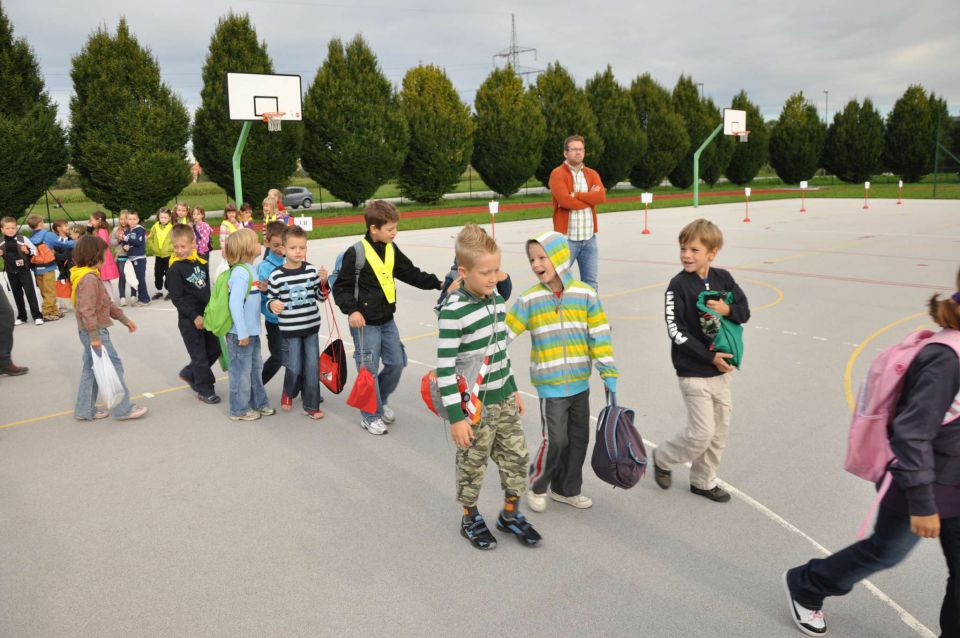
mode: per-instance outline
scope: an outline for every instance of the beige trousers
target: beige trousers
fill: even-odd
[[[656,450],[657,465],[665,470],[670,470],[672,466],[691,462],[690,485],[702,489],[711,489],[716,486],[716,476],[728,436],[732,406],[730,385],[731,373],[708,378],[679,377],[679,386],[689,415],[686,430],[662,444]]]

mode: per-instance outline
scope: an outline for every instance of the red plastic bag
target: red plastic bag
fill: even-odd
[[[361,367],[350,394],[347,399],[346,404],[367,413],[377,413],[377,401],[376,380],[371,372],[366,367]]]
[[[327,344],[319,358],[319,381],[334,394],[340,394],[346,385],[347,377],[347,356],[335,317],[335,313],[328,306],[327,311],[327,318],[333,329],[330,333]],[[332,305],[331,296],[327,296],[327,302]]]

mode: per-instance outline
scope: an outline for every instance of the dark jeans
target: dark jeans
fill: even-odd
[[[274,377],[284,364],[285,360],[286,345],[281,335],[278,324],[269,321],[265,321],[265,328],[269,355],[268,359],[264,362],[262,374],[262,382],[265,385]]]
[[[810,609],[821,609],[825,598],[829,596],[841,596],[849,593],[855,584],[877,572],[898,565],[921,539],[910,531],[910,517],[881,504],[872,536],[823,559],[815,559],[788,571],[787,580],[792,595],[797,602]],[[960,516],[941,520],[940,541],[947,564],[949,576],[940,616],[942,637],[960,637]]]
[[[154,268],[154,281],[156,290],[158,293],[163,291],[165,287],[165,278],[169,265],[169,261],[170,257],[161,257],[155,257]]]
[[[28,268],[17,271],[8,271],[7,275],[12,295],[14,299],[17,309],[17,318],[21,321],[26,322],[27,318],[26,307],[24,301],[25,296],[31,315],[34,320],[42,318],[41,312],[39,307],[32,275]]]
[[[541,398],[540,403],[543,441],[531,465],[530,474],[531,489],[538,494],[544,494],[549,487],[554,493],[568,497],[580,495],[582,484],[582,469],[589,444],[590,422],[589,389],[571,397]]]
[[[5,293],[0,289],[0,366],[7,366],[13,363],[11,356],[13,344],[14,320],[14,312]]]
[[[150,296],[147,289],[146,278],[146,267],[147,263],[145,257],[144,259],[130,260],[137,278],[137,296],[139,301],[145,303],[149,303],[150,299]]]
[[[208,397],[214,394],[215,377],[211,369],[213,365],[217,363],[221,352],[218,338],[209,331],[202,329],[197,329],[193,321],[180,317],[178,321],[178,327],[190,359],[189,363],[178,374],[187,381],[193,390],[204,397]]]

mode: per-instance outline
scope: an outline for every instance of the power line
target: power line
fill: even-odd
[[[534,53],[534,60],[537,60],[537,49],[528,47],[521,47],[518,43],[515,20],[515,14],[511,13],[511,41],[510,46],[493,55],[494,66],[496,66],[498,57],[504,59],[513,69],[518,75],[525,76],[536,75],[544,71],[542,69],[519,64],[519,54]]]

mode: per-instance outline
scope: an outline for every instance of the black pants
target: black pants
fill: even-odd
[[[17,309],[17,319],[24,322],[27,320],[26,308],[24,301],[24,294],[26,298],[33,320],[42,318],[37,298],[33,279],[29,268],[25,268],[21,270],[6,271],[12,295],[14,299]]]
[[[180,376],[186,380],[194,391],[205,397],[213,395],[214,391],[215,378],[211,368],[217,362],[220,355],[220,347],[218,338],[209,331],[202,329],[197,329],[192,320],[180,317],[178,321],[178,327],[191,360],[180,372]]]
[[[169,265],[169,256],[165,257],[161,257],[155,257],[154,268],[154,284],[158,294],[164,291],[165,278]]]
[[[12,360],[11,355],[13,343],[14,319],[14,312],[5,293],[0,289],[0,366],[12,365]]]
[[[580,494],[582,485],[582,470],[589,442],[590,423],[589,390],[570,397],[540,399],[543,440],[539,449],[531,464],[530,480],[532,492],[543,495],[549,486],[557,495],[571,497]]]
[[[262,381],[265,386],[284,365],[283,357],[284,343],[278,324],[265,320],[268,349],[270,353],[268,359],[264,362],[262,370]]]

